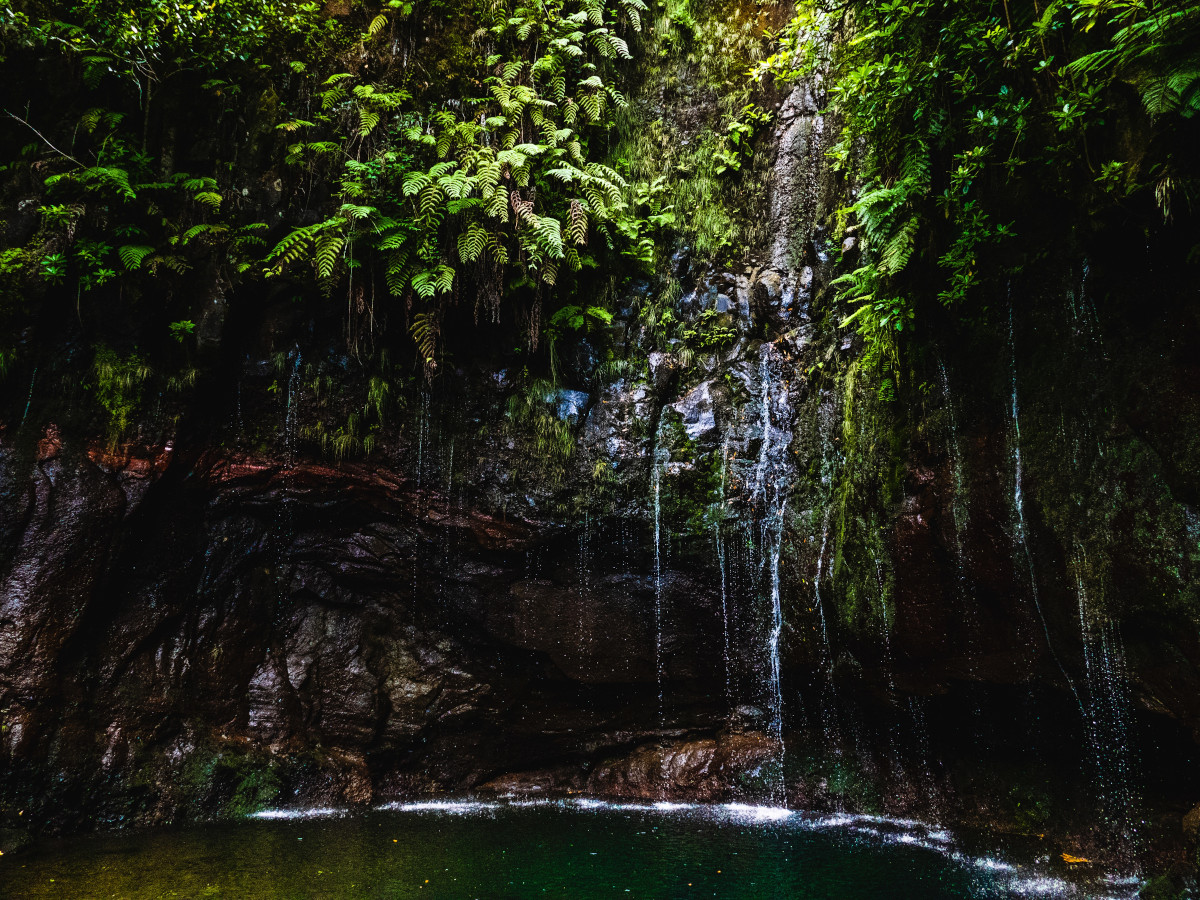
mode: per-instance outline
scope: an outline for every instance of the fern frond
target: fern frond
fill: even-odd
[[[118,248],[118,254],[126,269],[133,270],[140,268],[143,261],[148,255],[154,252],[154,248],[149,246],[139,245],[125,245]]]
[[[332,230],[324,230],[317,236],[314,257],[314,262],[319,280],[327,280],[331,278],[336,268],[339,256],[345,246],[345,237]]]

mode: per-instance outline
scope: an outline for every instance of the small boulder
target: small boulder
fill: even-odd
[[[704,381],[673,404],[672,408],[680,414],[684,429],[690,439],[700,441],[717,432],[714,404],[711,393],[712,381]]]
[[[578,422],[586,411],[591,396],[583,391],[559,389],[546,394],[545,401],[554,406],[558,418],[565,421]]]

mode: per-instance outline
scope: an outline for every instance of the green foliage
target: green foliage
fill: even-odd
[[[755,135],[762,126],[769,124],[772,118],[771,113],[754,104],[749,104],[744,107],[739,115],[727,125],[725,135],[725,147],[717,151],[715,155],[716,166],[715,173],[721,175],[730,172],[739,172],[744,161],[754,155],[752,143]]]
[[[663,247],[668,237],[686,245],[698,261],[733,265],[736,258],[765,235],[765,220],[745,213],[758,207],[765,194],[767,155],[752,156],[752,138],[767,114],[751,102],[753,85],[744,77],[746,69],[760,61],[764,45],[761,5],[743,0],[719,5],[690,0],[670,0],[657,7],[654,28],[645,36],[643,73],[635,102],[615,115],[619,140],[611,154],[615,166],[630,182],[655,191],[657,203],[672,216],[660,233],[638,234],[637,255],[644,261],[652,258],[654,246]],[[693,98],[682,118],[663,110],[663,99],[684,93]],[[658,271],[663,260],[655,259],[649,266]]]
[[[301,38],[320,26],[319,5],[295,0],[223,0],[219,3],[131,3],[114,0],[77,0],[69,4],[58,4],[57,17],[38,18],[30,14],[20,32],[25,39],[45,43],[53,42],[70,49],[82,64],[84,83],[91,86],[114,74],[138,84],[166,80],[172,73],[188,68],[214,73],[257,54],[264,42]]]
[[[411,385],[411,380],[400,376],[390,362],[389,353],[382,351],[375,357],[373,366],[365,375],[365,385],[361,379],[347,379],[345,374],[324,361],[306,365],[303,371],[304,396],[309,399],[306,404],[318,418],[300,426],[300,437],[317,444],[322,452],[339,462],[355,456],[368,456],[376,450],[385,421],[403,406],[403,388]],[[288,363],[288,357],[281,353],[276,360],[276,369],[282,374]],[[272,393],[280,394],[277,382]]]
[[[1200,111],[1200,4],[1179,0],[1152,2],[1148,0],[1081,0],[1073,9],[1074,23],[1087,33],[1097,26],[1112,33],[1105,46],[1071,62],[1066,68],[1069,74],[1095,77],[1108,82],[1119,80],[1132,84],[1138,90],[1147,111],[1153,116],[1178,115],[1188,119]]]
[[[946,2],[939,0],[837,3],[805,0],[785,33],[782,49],[757,70],[785,80],[822,72],[843,133],[829,154],[861,189],[841,220],[854,223],[862,250],[861,266],[841,280],[846,300],[858,308],[843,323],[857,325],[877,358],[898,363],[899,335],[920,319],[921,306],[933,302],[962,308],[985,278],[1000,275],[1021,256],[1042,252],[1035,242],[1051,207],[1083,217],[1132,198],[1151,197],[1163,214],[1170,214],[1172,197],[1191,191],[1195,178],[1180,171],[1191,150],[1179,127],[1200,108],[1200,4],[1194,0],[1058,0],[1044,5],[1030,0]],[[1155,125],[1150,140],[1131,141],[1121,133],[1119,82],[1134,85]],[[1092,154],[1100,147],[1117,158],[1095,161]]]
[[[144,359],[134,351],[122,357],[106,345],[97,345],[93,363],[94,387],[98,401],[108,414],[108,432],[110,444],[115,446],[127,433],[139,406],[144,385],[152,373]]]
[[[736,340],[737,334],[731,314],[719,312],[714,308],[709,308],[691,320],[682,332],[681,336],[686,346],[698,353],[712,353],[727,349]]]
[[[569,422],[559,419],[553,404],[556,396],[554,385],[548,380],[528,378],[508,399],[506,428],[513,434],[529,440],[535,457],[533,461],[542,470],[538,473],[554,482],[563,476],[566,464],[575,452],[575,436]]]
[[[557,344],[566,333],[586,332],[597,326],[610,324],[613,318],[612,313],[600,306],[586,306],[568,305],[561,308],[551,316],[545,330],[550,349],[550,369],[552,382],[557,383],[558,379],[557,364]]]
[[[42,276],[48,281],[54,282],[64,280],[66,273],[66,258],[64,254],[60,253],[55,253],[45,256],[40,260],[41,272]]]
[[[486,34],[493,53],[472,58],[483,93],[448,104],[425,106],[407,90],[341,73],[328,77],[320,88],[321,113],[278,126],[291,133],[321,128],[341,141],[300,141],[288,149],[291,163],[313,167],[317,158],[340,148],[347,158],[341,177],[341,205],[324,221],[294,229],[270,250],[268,274],[276,276],[308,263],[327,290],[352,279],[355,266],[377,259],[390,294],[418,307],[411,330],[429,370],[436,359],[441,307],[467,279],[493,316],[502,297],[556,286],[563,272],[574,273],[592,261],[586,249],[592,236],[614,249],[626,212],[625,181],[616,171],[588,156],[589,139],[608,128],[610,111],[625,106],[625,97],[607,80],[613,61],[632,56],[621,31],[638,32],[645,6],[641,0],[570,0],[549,6],[520,4],[480,14],[478,34]]]

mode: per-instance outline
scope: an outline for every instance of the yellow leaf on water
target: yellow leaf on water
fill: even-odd
[[[1071,855],[1064,852],[1061,855],[1063,861],[1070,865],[1090,864],[1090,860],[1086,858]]]

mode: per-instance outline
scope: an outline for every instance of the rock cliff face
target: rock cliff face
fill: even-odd
[[[1069,835],[1075,848],[1167,846],[1180,814],[1200,799],[1194,757],[1200,726],[1198,382],[1195,375],[1196,313],[1181,301],[1163,321],[1138,320],[1127,271],[1083,262],[1086,241],[997,303],[978,325],[937,330],[903,390],[874,376],[855,337],[819,302],[854,241],[831,247],[823,229],[839,194],[824,166],[819,97],[806,85],[781,101],[766,209],[773,232],[751,265],[727,272],[676,258],[680,316],[726,322],[721,341],[645,354],[646,330],[629,295],[605,338],[624,365],[602,375],[593,339],[560,349],[565,383],[544,400],[576,449],[555,465],[505,414],[512,360],[484,353],[413,394],[410,410],[370,460],[334,465],[296,442],[304,421],[317,415],[299,379],[286,380],[277,401],[241,408],[241,384],[266,370],[254,355],[171,440],[106,450],[91,433],[67,433],[45,417],[5,423],[0,444],[0,828],[41,830],[243,813],[266,805],[363,803],[442,792],[569,792],[656,799],[780,799],[798,806],[863,808]],[[294,359],[313,348],[269,309],[254,330],[259,356],[295,337]],[[245,417],[276,418],[278,440],[251,451],[238,439]]]

